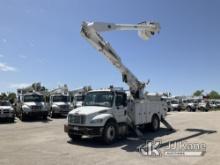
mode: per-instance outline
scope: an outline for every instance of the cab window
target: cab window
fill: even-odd
[[[116,93],[116,100],[115,105],[118,106],[126,106],[126,102],[127,98],[126,99],[126,94],[122,93]]]

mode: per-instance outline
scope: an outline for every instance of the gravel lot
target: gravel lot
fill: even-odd
[[[50,119],[47,121],[38,121],[40,120],[21,122],[18,118],[15,123],[9,123],[1,122],[0,127],[0,165],[79,165],[86,164],[91,165],[112,164],[128,165],[155,164],[153,165],[162,164],[166,165],[179,164],[191,164],[195,165],[204,164],[220,164],[220,113],[220,112],[197,112],[193,113],[187,112],[172,112],[168,114],[167,119],[175,128],[176,132],[169,131],[162,126],[161,130],[159,132],[155,133],[146,132],[144,136],[146,140],[158,139],[162,140],[161,150],[168,147],[169,141],[179,141],[183,140],[189,143],[205,143],[207,148],[204,156],[198,157],[169,156],[153,157],[144,156],[139,153],[137,147],[146,142],[143,140],[139,140],[133,137],[130,137],[125,140],[121,140],[113,145],[109,146],[104,145],[99,139],[86,139],[76,142],[72,142],[64,132],[63,127],[65,120],[61,118],[55,119]]]

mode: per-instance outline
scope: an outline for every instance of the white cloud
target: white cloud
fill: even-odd
[[[0,61],[0,71],[6,71],[4,72],[9,71],[16,71],[16,68],[15,68],[11,66],[6,65],[8,64],[2,63]]]
[[[28,57],[25,55],[19,55],[20,58],[25,59]]]
[[[26,83],[12,83],[14,84],[10,84],[9,87],[10,88],[14,89],[27,87],[28,86],[32,84]]]

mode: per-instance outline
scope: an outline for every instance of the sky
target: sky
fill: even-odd
[[[212,90],[216,90],[220,92],[220,21],[220,1],[216,0],[165,0],[90,0],[0,0],[0,92],[16,91],[16,88],[28,85],[34,82],[40,82],[48,88],[51,89],[63,84],[67,84],[70,89],[78,88],[87,85],[91,85],[94,89],[110,86],[108,85],[121,86],[127,89],[127,85],[123,83],[120,72],[114,67],[96,50],[81,37],[80,30],[82,21],[97,21],[119,23],[137,23],[145,21],[152,21],[159,22],[161,26],[161,30],[159,34],[146,41],[141,40],[137,35],[136,31],[122,31],[103,33],[104,38],[111,43],[112,46],[120,56],[123,62],[137,77],[141,81],[146,81],[150,79],[150,83],[145,89],[150,92],[170,92],[174,95],[189,95],[198,89],[203,89],[208,92]]]

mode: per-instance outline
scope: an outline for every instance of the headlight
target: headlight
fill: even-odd
[[[103,121],[103,119],[95,119],[93,120],[89,123],[94,123],[92,124],[98,123],[102,123]]]
[[[52,106],[52,109],[60,109],[60,107],[58,106]]]
[[[27,106],[24,106],[22,107],[23,111],[30,111],[31,109],[31,108]]]

